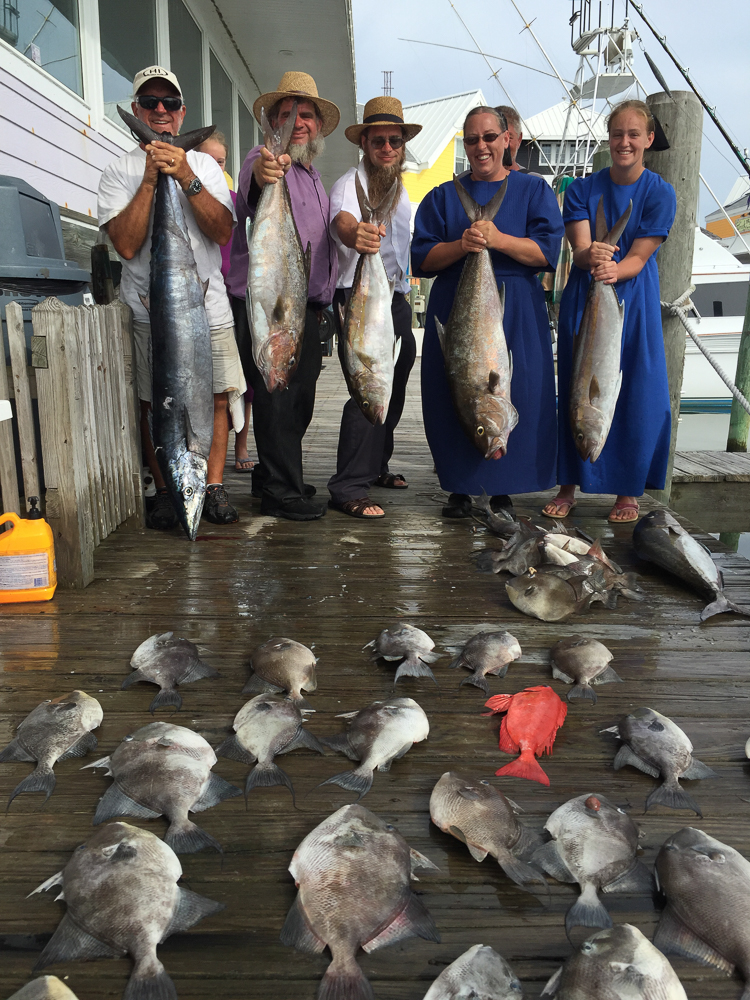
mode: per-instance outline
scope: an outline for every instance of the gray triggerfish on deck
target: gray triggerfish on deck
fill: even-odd
[[[157,459],[171,498],[185,532],[191,540],[195,539],[202,512],[207,482],[207,463],[213,435],[213,369],[210,331],[205,306],[205,296],[208,284],[200,281],[176,182],[173,177],[159,172],[154,209],[149,295],[144,302],[150,314],[152,355],[152,430]],[[144,123],[118,107],[119,114],[136,137],[145,144],[160,140],[188,151],[203,143],[213,131],[213,125],[178,136],[154,132]]]
[[[597,460],[607,440],[622,382],[621,361],[621,349],[624,318],[624,304],[619,301],[613,285],[592,279],[579,330],[574,339],[572,372],[570,386],[569,416],[574,442],[581,458],[593,462]],[[615,247],[631,215],[632,202],[609,233],[601,197],[597,208],[595,240]]]
[[[485,249],[466,257],[451,311],[445,327],[436,316],[435,323],[443,354],[451,395],[459,421],[470,439],[486,459],[505,456],[509,435],[518,422],[518,414],[511,401],[512,362],[508,350],[503,327],[504,289],[499,293],[489,251]],[[454,174],[454,181],[459,199],[471,222],[494,219],[507,192],[507,179],[485,206],[478,205]]]

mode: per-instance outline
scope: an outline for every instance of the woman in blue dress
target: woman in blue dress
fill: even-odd
[[[442,488],[451,494],[442,514],[448,517],[470,517],[472,495],[490,494],[493,509],[511,505],[509,494],[548,490],[556,481],[556,423],[553,354],[543,289],[536,275],[543,270],[554,271],[564,230],[556,198],[542,177],[509,170],[502,162],[510,138],[504,117],[493,108],[481,107],[472,110],[463,125],[464,143],[471,170],[459,180],[479,205],[487,204],[507,177],[507,192],[494,221],[469,222],[452,181],[436,187],[424,198],[417,212],[411,252],[414,275],[436,278],[430,293],[423,346],[421,384],[425,431]],[[435,316],[445,325],[449,317],[466,256],[488,248],[498,285],[505,284],[504,332],[512,359],[511,400],[518,413],[518,424],[511,432],[505,457],[486,460],[461,427],[453,404],[435,325]]]
[[[575,485],[579,485],[583,493],[617,494],[608,520],[615,523],[633,522],[638,516],[638,499],[646,489],[664,488],[671,436],[671,412],[663,341],[656,253],[672,227],[677,203],[673,187],[643,165],[644,152],[654,140],[654,121],[644,102],[624,101],[612,111],[608,123],[612,167],[574,181],[566,190],[563,215],[573,254],[573,266],[561,301],[558,348],[559,424],[558,463],[559,494],[543,509],[546,516],[562,518],[575,506]],[[591,280],[612,284],[625,309],[621,357],[622,383],[606,445],[595,463],[581,459],[575,447],[568,414],[574,338],[580,325]],[[632,213],[616,247],[592,240],[598,203],[603,196],[607,224],[611,229],[633,201]]]

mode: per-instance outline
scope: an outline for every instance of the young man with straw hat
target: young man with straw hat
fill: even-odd
[[[338,447],[336,472],[327,485],[331,494],[330,507],[350,516],[367,519],[384,517],[384,510],[367,496],[373,484],[389,488],[405,489],[407,484],[403,476],[389,473],[388,464],[394,448],[394,432],[403,411],[407,383],[416,355],[415,339],[411,329],[412,315],[408,299],[409,285],[407,275],[409,258],[411,206],[401,178],[405,156],[405,143],[421,131],[422,126],[404,122],[401,101],[382,95],[365,104],[362,124],[349,126],[345,131],[346,139],[362,148],[363,155],[358,167],[352,168],[332,186],[330,198],[331,233],[338,249],[339,274],[334,302],[334,315],[339,329],[339,350],[343,365],[343,341],[340,313],[351,293],[357,261],[360,254],[381,254],[388,278],[396,282],[391,305],[395,336],[401,340],[390,403],[384,424],[372,425],[352,398],[348,400],[343,410]],[[400,192],[384,226],[363,222],[355,189],[355,176],[359,179],[371,205],[378,206],[396,181]]]
[[[312,499],[315,489],[303,483],[301,443],[313,414],[316,384],[323,361],[318,325],[322,309],[330,304],[336,286],[337,266],[335,247],[328,231],[328,198],[313,160],[324,151],[324,137],[335,131],[341,114],[334,103],[319,97],[314,79],[304,72],[285,72],[276,91],[261,95],[255,102],[252,111],[259,122],[263,108],[273,128],[284,124],[296,102],[297,116],[289,152],[276,158],[263,146],[256,146],[248,154],[238,176],[236,209],[238,222],[233,241],[228,282],[245,374],[253,388],[254,431],[259,460],[253,471],[253,494],[261,496],[261,513],[299,521],[317,519],[325,514],[326,506]],[[287,388],[269,393],[252,357],[251,340],[245,302],[248,265],[246,219],[253,218],[263,186],[277,182],[286,176],[293,213],[303,248],[312,247],[305,329],[300,358]]]

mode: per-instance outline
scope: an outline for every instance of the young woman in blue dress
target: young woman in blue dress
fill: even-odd
[[[493,509],[511,505],[510,495],[550,489],[555,484],[557,443],[553,354],[543,289],[536,273],[555,269],[564,230],[556,198],[543,177],[510,171],[503,161],[510,139],[505,118],[491,107],[473,108],[464,123],[464,143],[471,170],[459,180],[477,204],[486,205],[505,181],[509,188],[494,221],[469,222],[452,180],[437,187],[427,194],[417,211],[411,252],[414,275],[435,278],[429,298],[422,358],[422,401],[425,430],[442,488],[450,495],[442,514],[447,517],[471,517],[471,496],[488,493]],[[512,360],[511,400],[518,413],[518,423],[510,435],[505,456],[486,460],[460,425],[451,397],[434,318],[446,325],[467,255],[489,250],[496,281],[505,286],[504,332]]]
[[[654,141],[654,120],[644,102],[628,100],[615,107],[608,119],[609,143],[613,166],[575,181],[566,189],[563,216],[573,253],[573,267],[561,301],[558,346],[558,482],[562,483],[557,496],[542,509],[545,516],[565,518],[575,505],[576,484],[584,493],[617,494],[608,520],[616,524],[638,519],[638,499],[646,489],[664,488],[671,433],[671,414],[663,340],[656,254],[673,224],[677,200],[672,186],[644,167],[644,154]],[[580,459],[574,443],[568,412],[574,338],[580,325],[591,280],[612,284],[625,307],[621,359],[622,383],[607,441],[596,463]],[[592,240],[597,210],[601,197],[610,230],[632,202],[631,216],[616,247]]]

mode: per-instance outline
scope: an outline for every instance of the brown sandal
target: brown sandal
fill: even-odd
[[[367,508],[381,506],[375,503],[368,497],[364,497],[358,499],[346,501],[338,503],[331,499],[328,502],[328,507],[332,509],[356,518],[365,519],[378,519],[384,517],[386,513],[382,512],[379,514],[365,514],[364,512]]]
[[[374,485],[382,488],[401,489],[409,488],[404,476],[400,474],[393,474],[389,472],[381,474],[376,480]]]
[[[624,524],[631,523],[639,519],[639,506],[637,502],[633,503],[618,503],[616,501],[608,517],[609,522],[615,524]],[[613,516],[616,512],[624,512],[626,511],[633,511],[632,516],[622,518],[618,518]]]
[[[563,519],[568,516],[577,503],[574,499],[569,500],[564,498],[556,497],[549,501],[541,511],[541,515],[557,519]],[[555,507],[555,513],[548,512],[545,508],[553,504]],[[564,507],[566,508],[564,514],[559,511]]]

